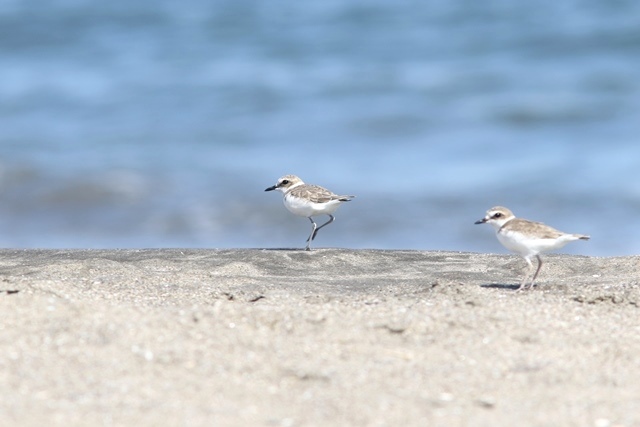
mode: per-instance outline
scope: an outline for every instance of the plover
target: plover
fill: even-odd
[[[307,217],[312,222],[312,231],[307,240],[306,251],[310,250],[310,245],[316,236],[319,230],[335,220],[333,214],[342,203],[349,201],[356,196],[350,195],[337,195],[322,187],[315,185],[306,184],[298,177],[294,175],[286,175],[277,180],[276,184],[264,190],[267,191],[277,190],[284,194],[283,201],[286,208],[292,213],[299,216]],[[330,219],[325,223],[318,227],[312,218],[319,215],[328,215]]]
[[[542,260],[539,255],[540,253],[561,248],[569,242],[577,240],[587,240],[591,237],[587,235],[564,233],[542,223],[516,218],[510,210],[504,207],[498,206],[488,210],[485,217],[474,224],[488,223],[495,229],[497,237],[501,244],[508,249],[521,255],[528,262],[529,268],[518,289],[526,289],[526,282],[534,267],[531,258],[535,256],[539,262],[529,286],[529,290],[534,286],[534,282],[542,266]]]

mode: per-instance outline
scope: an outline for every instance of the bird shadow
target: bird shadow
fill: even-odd
[[[514,290],[514,291],[519,289],[519,284],[510,284],[490,283],[492,284],[487,284],[479,285],[483,288],[493,289]]]

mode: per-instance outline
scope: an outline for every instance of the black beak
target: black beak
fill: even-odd
[[[482,219],[477,221],[473,224],[482,224],[487,222],[487,219],[485,218]]]
[[[272,191],[276,189],[277,187],[277,185],[273,185],[273,186],[267,188],[263,191]]]

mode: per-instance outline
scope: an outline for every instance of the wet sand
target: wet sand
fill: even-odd
[[[0,351],[0,426],[84,425],[145,426],[640,426],[640,257],[601,258],[549,255],[533,291],[515,292],[526,265],[518,256],[441,252],[316,249],[311,252],[295,250],[4,250],[0,251],[1,346]]]

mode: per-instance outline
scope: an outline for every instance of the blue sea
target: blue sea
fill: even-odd
[[[527,2],[458,0],[409,1],[185,0],[90,1],[86,0],[4,0],[0,2],[0,246],[14,248],[139,248],[172,247],[225,248],[302,248],[310,231],[309,221],[286,212],[279,193],[263,191],[284,174],[298,174],[304,181],[358,197],[338,210],[335,223],[319,232],[315,247],[451,250],[505,253],[489,226],[473,225],[493,205],[505,205],[522,217],[542,221],[564,231],[591,234],[592,241],[569,244],[562,252],[602,256],[640,254],[640,2],[630,0],[552,1]]]

